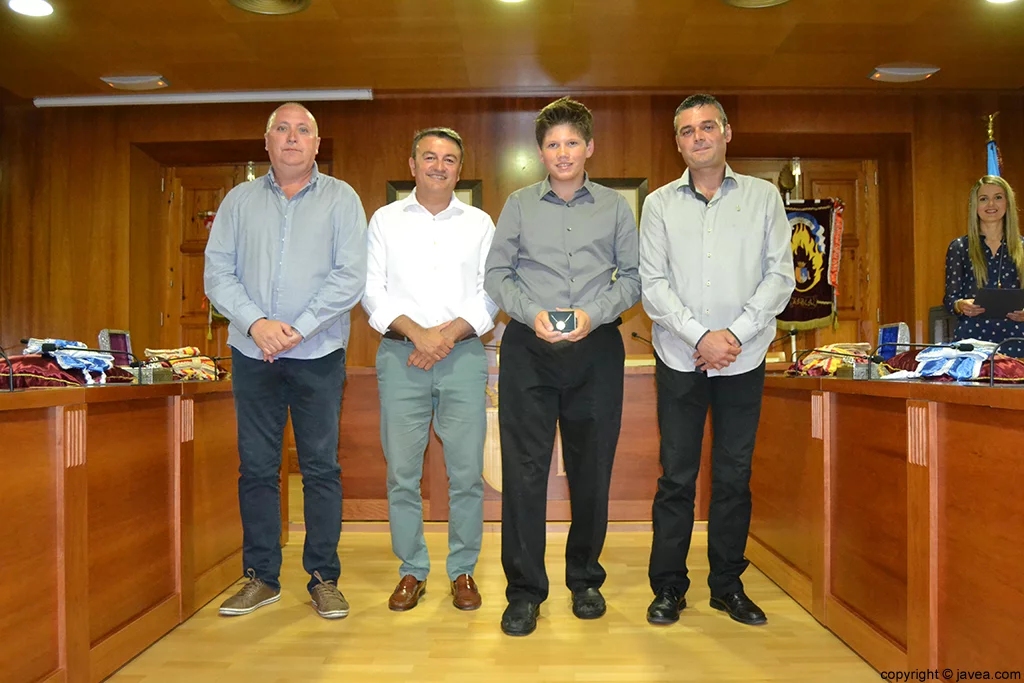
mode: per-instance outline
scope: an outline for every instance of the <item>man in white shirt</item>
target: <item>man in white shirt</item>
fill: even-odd
[[[478,609],[482,601],[472,576],[481,549],[483,504],[483,449],[486,429],[485,394],[489,365],[479,337],[492,329],[498,308],[483,290],[484,264],[496,228],[487,213],[461,202],[453,193],[460,176],[464,152],[461,137],[449,128],[431,128],[415,134],[409,165],[417,186],[409,197],[378,209],[369,223],[367,288],[362,302],[372,327],[383,335],[376,360],[381,408],[381,440],[387,464],[389,515],[393,551],[401,561],[400,580],[388,603],[393,611],[412,610],[425,590],[430,563],[424,538],[420,481],[431,421],[444,446],[450,501],[448,573],[454,606],[464,610]]]
[[[640,270],[643,306],[653,322],[662,468],[652,513],[654,535],[649,570],[650,585],[656,596],[646,615],[652,625],[677,622],[689,585],[686,564],[694,518],[695,485],[700,464],[703,430],[709,406],[713,423],[712,488],[708,525],[709,583],[712,607],[727,612],[734,620],[753,625],[767,622],[764,613],[744,592],[740,576],[749,563],[743,558],[751,514],[749,480],[764,381],[766,351],[775,333],[775,316],[785,308],[795,285],[790,239],[791,232],[780,193],[767,181],[735,173],[726,163],[726,148],[733,135],[722,105],[711,95],[692,95],[677,108],[674,121],[676,143],[687,167],[681,178],[656,190],[645,200],[640,233]]]

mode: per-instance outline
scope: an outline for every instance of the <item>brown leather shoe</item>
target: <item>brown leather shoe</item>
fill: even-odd
[[[401,579],[390,598],[388,604],[390,610],[395,611],[407,611],[417,606],[419,598],[425,593],[426,581],[419,581],[412,575],[405,575]]]
[[[451,582],[451,593],[453,597],[453,603],[456,608],[467,611],[478,609],[481,605],[481,598],[476,585],[472,577],[468,574],[464,574],[457,577],[456,580]]]

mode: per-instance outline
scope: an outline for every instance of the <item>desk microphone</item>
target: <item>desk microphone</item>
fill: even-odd
[[[789,338],[794,337],[798,334],[798,330],[793,329],[776,338],[771,341],[769,345],[769,348],[776,343],[783,340]]]
[[[990,379],[989,386],[994,387],[994,367],[996,354],[1002,346],[1008,342],[1024,342],[1024,337],[1009,337],[998,343],[992,353],[989,359],[989,363]]]
[[[156,357],[148,361],[144,361],[130,351],[124,350],[109,350],[70,346],[62,348],[51,342],[40,343],[40,354],[52,354],[58,351],[77,351],[108,354],[115,357],[119,355],[131,356],[134,360],[128,367],[141,367],[145,365],[149,362],[158,362],[166,359]],[[31,340],[23,338],[19,341],[23,344],[28,345]]]
[[[975,350],[975,345],[971,343],[958,342],[929,344],[902,342],[886,342],[876,347],[873,355],[877,355],[883,348],[896,347],[929,348],[949,348],[961,352],[970,352]]]
[[[652,341],[641,336],[635,331],[631,333],[631,337],[647,344],[653,346]]]

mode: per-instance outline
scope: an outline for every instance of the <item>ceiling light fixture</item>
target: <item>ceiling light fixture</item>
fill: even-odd
[[[24,15],[38,17],[47,16],[53,13],[53,7],[45,0],[8,0],[8,5],[11,10]]]
[[[230,4],[237,8],[248,12],[265,15],[285,15],[300,12],[306,9],[310,6],[311,0],[228,0]]]
[[[989,3],[996,4],[1006,4],[1016,1],[1014,0],[988,0]]]
[[[136,95],[116,95],[45,97],[36,98],[32,101],[36,107],[76,107],[130,105],[203,104],[207,103],[281,102],[296,101],[303,102],[328,101],[373,100],[373,89],[349,89],[317,90],[266,91],[238,91],[140,94]]]
[[[161,75],[157,74],[153,75],[127,76],[104,76],[99,78],[111,87],[118,90],[141,91],[161,89],[167,87],[170,83]]]
[[[939,71],[939,67],[924,64],[904,63],[895,63],[876,66],[874,70],[869,76],[869,80],[900,83],[922,81],[927,79]]]
[[[726,4],[734,7],[746,9],[758,9],[782,5],[790,0],[721,0]]]

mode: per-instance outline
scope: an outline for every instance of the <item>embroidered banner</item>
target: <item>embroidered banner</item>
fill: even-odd
[[[795,290],[786,309],[777,317],[780,329],[811,329],[828,326],[835,323],[836,300],[841,249],[843,203],[837,199],[795,201],[787,203],[787,213],[792,231],[791,242],[794,262]]]

